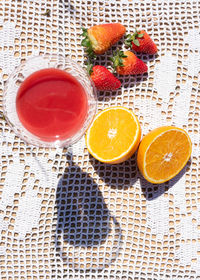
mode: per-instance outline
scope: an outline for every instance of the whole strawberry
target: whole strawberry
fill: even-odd
[[[137,31],[133,34],[128,34],[126,37],[126,39],[125,44],[130,47],[136,52],[140,53],[153,54],[157,53],[157,47],[146,31],[142,30],[141,31]]]
[[[82,36],[86,37],[83,39],[81,44],[86,48],[86,51],[90,57],[94,56],[94,54],[102,54],[104,53],[123,36],[126,31],[126,29],[122,24],[118,23],[107,23],[109,24],[105,24],[97,25],[93,26],[88,29],[83,28],[83,32]]]
[[[148,68],[146,64],[136,56],[133,52],[129,51],[117,51],[114,56],[112,59],[111,57],[111,59],[113,63],[113,67],[119,75],[131,75],[142,74],[148,71]]]
[[[94,83],[96,88],[99,90],[103,91],[104,90],[116,90],[121,87],[121,82],[105,67],[100,65],[96,65],[92,67],[92,68],[90,76]]]

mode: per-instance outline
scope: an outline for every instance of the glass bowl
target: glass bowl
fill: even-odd
[[[27,143],[33,145],[40,147],[55,148],[60,147],[67,147],[73,144],[79,140],[83,136],[90,124],[96,112],[97,103],[96,92],[95,88],[92,81],[86,71],[75,61],[64,57],[60,55],[44,55],[42,56],[33,57],[20,64],[9,77],[7,81],[3,95],[3,112],[8,123],[17,136],[18,136]],[[37,71],[49,68],[54,68],[66,71],[68,73],[76,79],[82,86],[87,96],[88,104],[88,109],[86,117],[82,126],[75,134],[68,138],[64,139],[55,139],[52,141],[47,140],[47,141],[40,137],[33,134],[25,128],[19,119],[16,106],[16,99],[19,88],[25,79],[32,74]]]

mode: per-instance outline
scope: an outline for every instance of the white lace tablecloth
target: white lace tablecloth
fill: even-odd
[[[113,105],[123,105],[134,110],[139,119],[143,135],[153,128],[163,125],[173,125],[184,128],[189,134],[193,143],[193,151],[191,159],[181,173],[168,183],[156,186],[146,182],[138,172],[135,156],[120,165],[106,165],[96,161],[89,155],[83,138],[70,149],[49,150],[27,145],[16,137],[2,117],[0,121],[0,280],[21,279],[60,279],[153,280],[200,279],[200,151],[199,121],[200,107],[199,82],[200,56],[200,1],[170,1],[87,0],[52,0],[46,1],[24,0],[0,0],[0,108],[2,112],[2,95],[7,77],[20,62],[33,55],[59,53],[71,57],[83,66],[84,52],[80,44],[81,26],[88,27],[96,24],[108,22],[122,22],[127,28],[127,33],[142,28],[150,34],[158,46],[158,56],[139,55],[149,67],[148,75],[121,78],[123,86],[116,92],[98,92],[98,110]],[[106,56],[101,56],[98,61],[103,65],[107,65],[108,59],[117,46],[124,48],[122,40],[108,52]],[[44,13],[49,9],[49,16]]]

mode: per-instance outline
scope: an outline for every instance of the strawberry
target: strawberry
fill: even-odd
[[[116,90],[121,86],[121,82],[109,71],[106,67],[98,65],[96,65],[92,67],[92,68],[90,76],[93,81],[95,85],[98,90]]]
[[[140,74],[144,73],[148,71],[147,65],[141,60],[133,53],[130,51],[124,51],[126,52],[121,51],[117,51],[114,56],[114,57],[110,59],[112,60],[114,69],[116,70],[118,74],[123,75],[131,75]]]
[[[126,29],[122,24],[118,23],[111,23],[107,24],[104,24],[98,25],[91,27],[88,29],[83,28],[83,32],[82,36],[86,37],[82,40],[82,41],[81,45],[85,47],[87,52],[90,57],[94,57],[94,54],[102,54],[104,53],[123,36],[126,30]]]
[[[139,53],[153,54],[157,53],[157,47],[153,41],[147,33],[143,30],[139,31],[136,31],[133,35],[129,34],[126,37],[126,39],[125,44],[130,47],[135,51]]]

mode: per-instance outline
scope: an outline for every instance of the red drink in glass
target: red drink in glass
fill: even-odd
[[[41,140],[50,142],[53,141],[66,139],[74,136],[82,127],[87,117],[88,109],[88,99],[85,90],[78,80],[68,73],[62,70],[54,68],[50,68],[37,71],[26,78],[23,82],[18,90],[16,100],[16,108],[18,116],[22,124],[27,130],[41,139]]]

